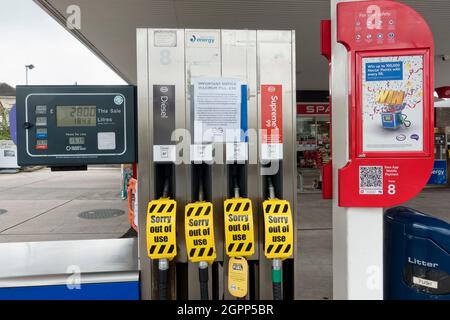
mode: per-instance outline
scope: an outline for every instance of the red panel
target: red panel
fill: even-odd
[[[332,52],[331,47],[331,20],[321,20],[321,55],[325,57],[328,61],[329,67],[329,75],[331,79],[331,56]],[[333,199],[333,186],[332,163],[332,156],[330,156],[330,160],[322,169],[322,199]],[[329,104],[330,124],[330,152],[332,152],[332,114],[331,101]],[[330,86],[331,89],[331,83]]]
[[[261,85],[261,128],[267,131],[263,133],[262,144],[275,144],[282,143],[282,85]],[[277,134],[275,130],[279,130]]]
[[[444,87],[436,88],[436,92],[437,92],[439,98],[443,99],[444,98],[450,98],[450,86],[448,86]]]
[[[322,198],[325,199],[332,199],[333,196],[332,191],[332,164],[332,160],[330,160],[326,165],[322,167]]]
[[[137,179],[137,163],[134,163],[133,166],[133,171],[132,175],[134,179]]]
[[[327,58],[328,61],[331,61],[331,20],[322,20],[321,23],[321,55]]]
[[[434,121],[433,103],[434,79],[434,49],[433,36],[427,24],[419,14],[409,7],[396,1],[379,0],[341,3],[337,4],[337,40],[346,47],[349,53],[351,90],[349,97],[350,118],[349,123],[349,161],[345,167],[339,170],[339,205],[345,207],[384,207],[398,205],[412,198],[420,192],[426,184],[433,167],[434,151],[433,125]],[[362,59],[366,57],[406,56],[423,55],[423,150],[419,152],[363,152],[362,117]],[[367,176],[367,170],[371,170],[371,176],[375,179],[382,178],[382,185],[371,191],[364,187],[360,187],[360,176]],[[361,168],[364,167],[378,167],[380,172],[373,168]]]

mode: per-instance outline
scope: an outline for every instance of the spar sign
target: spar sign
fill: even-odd
[[[325,115],[330,115],[330,107],[329,103],[297,103],[297,114],[302,116]]]
[[[270,85],[261,85],[261,117],[262,139],[261,157],[263,161],[278,160],[283,159],[282,138],[282,85]]]

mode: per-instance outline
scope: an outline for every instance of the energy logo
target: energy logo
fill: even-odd
[[[208,44],[214,44],[216,40],[215,39],[213,36],[202,36],[192,35],[189,40],[191,43]]]

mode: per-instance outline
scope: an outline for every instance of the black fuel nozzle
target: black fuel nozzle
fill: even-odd
[[[201,170],[199,170],[198,173],[198,200],[200,201],[204,201],[204,191],[203,178],[203,174]]]

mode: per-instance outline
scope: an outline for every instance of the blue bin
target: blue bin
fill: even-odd
[[[404,207],[397,207],[386,210],[384,220],[384,298],[396,300],[400,299],[413,300],[450,300],[450,224],[410,208]]]

